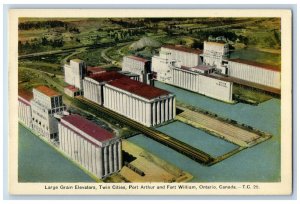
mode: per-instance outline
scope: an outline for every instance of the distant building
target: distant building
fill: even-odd
[[[157,125],[168,121],[174,119],[176,107],[175,106],[175,96],[167,91],[147,85],[143,83],[126,78],[120,78],[109,82],[103,86],[103,90],[104,104],[105,107],[121,114],[148,127]]]
[[[151,73],[151,61],[145,59],[140,57],[134,56],[124,56],[123,59],[122,67],[122,71],[127,71],[139,75],[139,81],[148,84],[150,84],[149,74]]]
[[[70,85],[74,86],[79,89],[82,89],[82,81],[84,77],[86,74],[87,70],[85,62],[79,59],[72,59],[71,61],[70,59],[70,64],[65,64],[64,67],[64,72],[65,82],[69,84]]]
[[[192,71],[203,74],[210,74],[214,72],[215,70],[215,68],[210,66],[204,65],[197,65],[199,66],[192,67],[188,68],[190,67],[180,66],[183,68],[190,69]]]
[[[208,96],[216,99],[228,102],[232,102],[232,93],[233,83],[225,80],[219,79],[210,75],[205,75],[200,72],[208,72],[211,70],[209,69],[200,69],[200,71],[196,70],[192,68],[184,67],[178,68],[174,67],[173,69],[172,67],[172,79],[171,84],[189,90]]]
[[[154,73],[155,77],[154,78],[160,81],[202,94],[216,99],[228,102],[232,102],[232,83],[228,81],[221,80],[211,76],[210,75],[215,72],[215,66],[206,65],[201,63],[200,54],[201,56],[202,51],[198,50],[185,48],[181,47],[171,46],[166,46],[161,48],[159,55],[152,57],[152,69]],[[188,64],[193,66],[187,66],[183,64]],[[192,59],[192,61],[188,61]]]
[[[74,97],[82,95],[82,90],[79,89],[74,86],[70,85],[66,86],[64,89],[64,93],[71,97]]]
[[[278,67],[246,60],[240,59],[230,59],[227,66],[228,70],[228,76],[248,81],[266,86],[271,87],[278,89],[280,89],[280,68]]]
[[[23,90],[19,90],[18,93],[18,120],[28,127],[28,128],[32,128],[31,105],[31,101],[33,97],[33,96],[32,92],[27,91]]]
[[[62,95],[53,90],[46,86],[39,86],[33,89],[33,100],[31,100],[32,120],[33,130],[45,137],[49,140],[58,140],[58,134],[57,121],[54,117],[54,114],[61,113],[66,110],[66,106],[63,103],[62,99]]]
[[[117,72],[128,77],[133,80],[140,81],[140,76],[141,75],[137,74],[127,71],[119,71]]]
[[[160,51],[162,52],[169,53],[169,60],[174,60],[179,63],[183,66],[192,67],[198,66],[198,65],[202,64],[202,61],[200,56],[203,52],[202,50],[198,49],[187,48],[182,46],[176,45],[164,45],[166,46],[162,46]]]
[[[100,74],[106,72],[106,69],[102,67],[95,67],[87,66],[87,75],[85,76],[94,76],[98,74]]]
[[[163,51],[161,50],[158,56],[153,56],[152,59],[152,64],[151,64],[154,77],[153,75],[154,80],[155,79],[163,82],[170,83],[172,79],[171,73],[171,69],[174,65],[175,66],[176,61],[171,59],[171,53],[169,52]]]
[[[109,72],[104,72],[100,74],[94,75],[87,77],[84,78],[83,83],[83,92],[84,97],[92,101],[101,105],[103,104],[103,88],[104,84],[110,81],[125,77],[127,77],[126,76],[115,71],[111,71]]]
[[[214,42],[210,42],[204,41],[204,42],[203,63],[210,66],[213,66],[220,70],[222,74],[227,74],[224,66],[222,66],[222,63],[223,59],[227,58],[229,54],[229,48],[228,44],[224,43]]]
[[[61,118],[58,127],[59,131],[60,149],[63,151],[74,160],[98,177],[101,178],[107,177],[113,173],[120,171],[122,167],[122,152],[121,141],[119,137],[116,137],[111,133],[107,131],[99,126],[84,118],[78,115],[69,115]]]

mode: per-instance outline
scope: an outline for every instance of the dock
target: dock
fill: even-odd
[[[175,117],[180,121],[188,124],[192,126],[203,130],[221,138],[242,147],[249,147],[253,146],[270,138],[271,135],[260,132],[254,129],[250,129],[244,128],[237,124],[230,123],[229,121],[221,120],[211,115],[199,112],[193,111],[187,108],[183,107],[176,107],[183,111]]]

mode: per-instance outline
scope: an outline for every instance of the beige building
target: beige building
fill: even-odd
[[[204,64],[215,67],[221,71],[221,73],[226,74],[226,69],[222,64],[223,59],[227,58],[229,54],[229,48],[228,44],[225,43],[211,42],[204,41],[203,61]]]
[[[148,127],[157,125],[168,121],[174,119],[176,107],[175,106],[175,96],[167,91],[153,87],[137,81],[132,80],[128,78],[121,78],[107,83],[103,88],[104,98],[104,105],[105,107],[121,114]]]
[[[82,89],[82,81],[84,77],[86,74],[87,70],[85,62],[79,59],[72,59],[71,61],[70,59],[70,64],[65,64],[64,67],[64,72],[65,82],[79,89]]]
[[[183,67],[179,68],[174,67],[171,71],[172,73],[172,80],[171,84],[189,90],[223,101],[231,103],[233,102],[232,97],[232,93],[233,83],[231,82],[219,79],[210,75],[202,74],[201,71],[211,71],[205,67],[199,71],[192,68]]]
[[[28,128],[32,128],[31,105],[31,101],[33,97],[33,96],[32,92],[27,91],[23,90],[19,90],[18,93],[18,119],[22,124],[27,126]]]
[[[69,115],[61,118],[58,125],[59,133],[60,149],[65,152],[68,156],[98,177],[99,178],[103,178],[108,176],[114,173],[119,171],[122,167],[122,146],[120,138],[115,136],[111,133],[90,121],[78,115]]]
[[[239,59],[231,59],[229,60],[228,61],[228,76],[238,78],[243,80],[248,81],[266,86],[278,89],[280,89],[280,68],[278,67],[251,61]]]
[[[46,86],[39,86],[33,89],[33,99],[31,100],[32,118],[32,122],[33,130],[50,140],[58,141],[58,134],[57,121],[53,114],[59,114],[66,110],[66,106],[63,103],[62,99],[62,95]]]
[[[150,84],[149,74],[151,71],[151,61],[145,59],[140,57],[134,56],[124,56],[123,58],[122,67],[122,71],[129,72],[136,74],[139,76],[139,81],[148,84]]]
[[[121,78],[127,77],[126,76],[117,72],[113,71],[109,72],[104,72],[100,74],[94,75],[87,77],[84,78],[83,83],[83,87],[84,97],[98,104],[102,105],[103,103],[104,98],[103,95],[103,87],[107,82]]]
[[[171,61],[173,60],[179,63],[183,66],[192,67],[197,66],[200,64],[202,64],[202,61],[200,55],[202,54],[202,50],[197,49],[187,48],[182,46],[176,45],[164,45],[166,46],[162,46],[160,51],[162,52],[169,53],[169,58]]]

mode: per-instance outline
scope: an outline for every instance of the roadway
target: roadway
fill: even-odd
[[[78,101],[79,101],[87,105],[88,105],[97,111],[99,111],[106,114],[119,121],[133,128],[138,130],[145,135],[171,148],[202,164],[209,165],[213,163],[214,162],[214,158],[208,154],[183,142],[152,128],[147,127],[141,124],[126,117],[106,108],[88,100],[83,98],[84,97],[77,97]]]

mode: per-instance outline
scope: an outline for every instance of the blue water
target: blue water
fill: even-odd
[[[214,157],[220,156],[239,147],[239,146],[236,145],[208,134],[205,132],[201,130],[188,125],[177,121],[161,127],[157,129],[175,138],[203,151],[209,154]]]
[[[156,81],[155,86],[169,91],[175,93],[176,97],[175,99],[191,105],[217,114],[220,116],[238,121],[239,123],[243,123],[254,127],[263,131],[265,131],[275,135],[280,135],[280,99],[272,99],[260,104],[256,106],[241,103],[233,104],[229,104],[216,100],[191,92],[169,85]]]
[[[51,147],[23,126],[19,124],[19,151],[18,158],[19,156],[18,165],[18,178],[19,182],[95,182],[77,166],[76,166],[69,160],[64,157]]]
[[[280,99],[272,99],[256,106],[239,103],[234,105],[228,104],[171,86],[158,82],[154,83],[158,87],[163,88],[176,94],[176,99],[192,105],[216,113],[221,116],[235,120],[273,134],[272,138],[262,143],[250,148],[244,150],[236,154],[221,162],[209,167],[202,165],[175,151],[143,135],[134,136],[128,140],[146,149],[156,155],[182,169],[191,173],[194,177],[193,182],[199,181],[204,182],[273,182],[280,181]],[[192,131],[188,127],[180,126],[179,128],[181,133]],[[181,134],[170,131],[170,136],[177,137]],[[168,132],[169,127],[160,127],[160,130]],[[198,143],[199,141],[192,140],[188,143]],[[187,141],[184,135],[181,139]],[[217,142],[215,148],[219,148]]]

